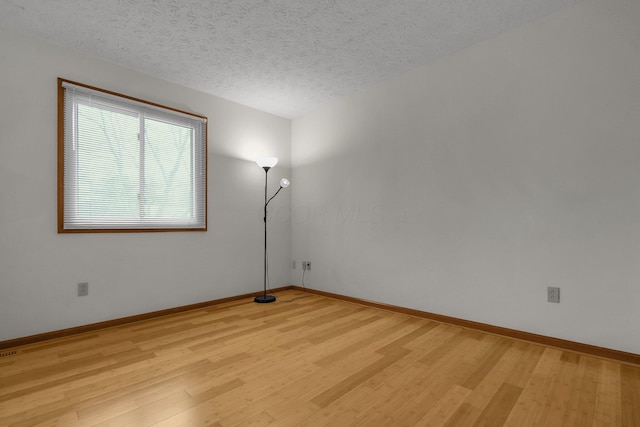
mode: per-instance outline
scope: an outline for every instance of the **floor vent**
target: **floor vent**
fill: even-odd
[[[9,351],[3,352],[0,353],[0,358],[5,358],[14,356],[18,354],[18,352],[14,350],[13,351]]]

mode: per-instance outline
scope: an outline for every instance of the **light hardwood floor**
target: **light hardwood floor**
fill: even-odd
[[[427,320],[309,294],[292,302],[284,302],[302,293],[288,290],[273,304],[258,304],[245,300],[17,348],[15,356],[0,358],[0,426],[56,426],[251,426],[537,426],[640,426],[640,367],[590,357]]]

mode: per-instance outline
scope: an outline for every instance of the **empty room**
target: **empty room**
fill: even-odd
[[[0,0],[0,426],[625,426],[640,427],[640,0]]]

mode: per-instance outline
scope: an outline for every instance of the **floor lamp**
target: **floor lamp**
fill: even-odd
[[[275,301],[276,297],[273,295],[267,295],[268,260],[267,253],[267,205],[282,189],[288,187],[290,183],[288,179],[284,178],[280,179],[280,187],[271,198],[267,199],[267,194],[268,174],[269,170],[277,164],[278,159],[274,157],[261,157],[256,160],[256,164],[265,170],[265,191],[264,214],[264,288],[263,295],[257,296],[254,298],[254,302],[259,303],[270,303]]]

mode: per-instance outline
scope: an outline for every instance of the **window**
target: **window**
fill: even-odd
[[[58,232],[98,232],[206,230],[207,145],[206,117],[198,116],[58,78],[59,90],[59,113]]]

